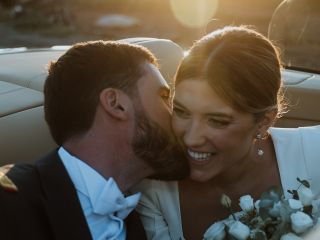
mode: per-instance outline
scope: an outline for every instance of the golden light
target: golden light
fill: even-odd
[[[215,14],[218,8],[218,4],[219,0],[170,0],[171,8],[177,20],[188,27],[192,27],[196,28],[207,25]]]

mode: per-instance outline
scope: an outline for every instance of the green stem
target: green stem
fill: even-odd
[[[235,216],[231,207],[231,205],[229,209],[232,216],[235,221],[237,221],[236,217]]]

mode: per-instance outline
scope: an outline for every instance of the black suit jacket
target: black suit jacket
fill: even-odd
[[[60,159],[56,150],[46,157],[38,161],[35,165],[23,164],[14,165],[6,174],[17,187],[19,191],[10,191],[0,187],[0,239],[27,239],[40,240],[51,239],[86,240],[92,239],[91,235],[73,184]],[[127,228],[127,239],[134,240],[146,239],[144,230],[135,210],[125,220]]]

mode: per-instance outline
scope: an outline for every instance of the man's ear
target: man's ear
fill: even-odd
[[[106,88],[100,92],[99,99],[101,105],[104,110],[111,116],[119,120],[125,120],[128,118],[129,100],[130,98],[122,91],[117,89],[111,88]]]

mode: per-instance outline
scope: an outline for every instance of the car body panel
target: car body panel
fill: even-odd
[[[287,69],[282,72],[282,76],[284,80],[285,88],[285,95],[288,100],[289,105],[288,108],[288,112],[282,118],[277,121],[276,126],[285,127],[295,127],[312,125],[316,125],[320,124],[320,75],[318,74],[310,73]]]

